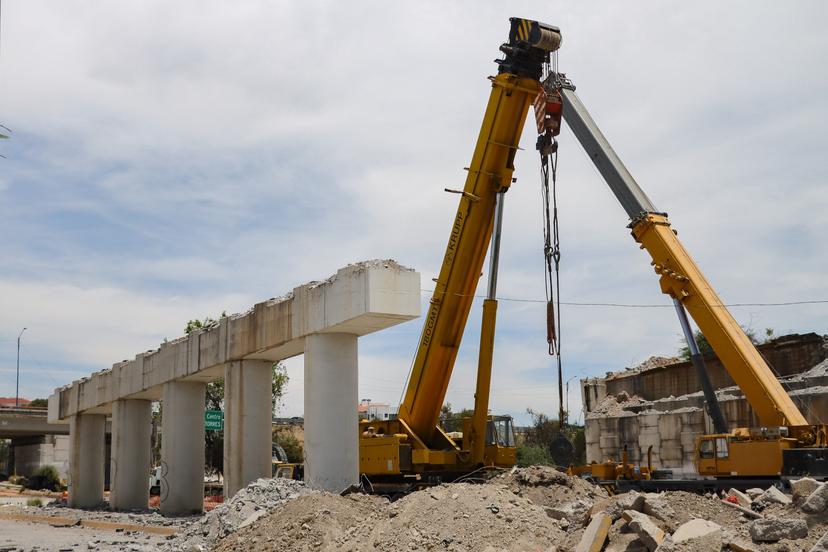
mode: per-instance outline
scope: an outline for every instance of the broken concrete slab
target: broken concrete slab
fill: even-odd
[[[753,500],[754,500],[760,496],[765,492],[765,490],[760,488],[752,488],[746,490],[745,493],[748,496]]]
[[[804,478],[789,481],[792,493],[793,499],[806,498],[823,484],[810,477],[802,477]]]
[[[614,521],[620,519],[624,510],[630,510],[640,512],[642,511],[645,503],[645,496],[637,491],[631,491],[623,494],[596,501],[592,508],[591,512],[594,514],[598,512],[604,512],[611,516]]]
[[[813,514],[825,511],[828,506],[828,485],[823,484],[816,488],[807,498],[801,507],[804,512]]]
[[[569,524],[578,527],[583,527],[589,518],[589,514],[592,504],[588,501],[578,500],[546,508],[547,514],[554,519],[565,520]]]
[[[665,532],[656,525],[649,516],[640,512],[632,510],[626,510],[622,513],[622,517],[627,521],[629,526],[638,536],[650,552],[655,551],[665,538]]]
[[[672,534],[671,539],[675,546],[676,550],[688,549],[703,550],[720,550],[723,543],[723,535],[721,526],[711,521],[698,518],[695,518],[683,524]]]
[[[676,512],[664,499],[657,495],[647,494],[643,504],[642,512],[667,524],[672,528],[676,518]]]
[[[612,522],[612,518],[607,514],[603,513],[599,513],[594,516],[585,530],[574,552],[600,552],[607,538]]]
[[[792,503],[792,499],[774,486],[771,486],[761,495],[755,501],[764,506],[775,504],[787,505]]]
[[[808,527],[806,521],[802,519],[763,518],[751,522],[748,528],[751,538],[756,542],[774,542],[784,539],[796,540],[807,537],[808,531]]]

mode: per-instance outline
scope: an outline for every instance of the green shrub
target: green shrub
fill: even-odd
[[[43,504],[42,500],[39,498],[32,498],[27,500],[26,505],[29,506],[37,507],[41,507]]]
[[[59,473],[55,467],[50,465],[44,465],[37,470],[33,476],[24,483],[25,488],[36,490],[43,490],[58,491],[62,490],[62,485],[60,481]]]
[[[303,463],[303,448],[299,441],[292,433],[286,432],[277,432],[274,437],[274,442],[282,447],[284,450],[289,462],[294,463]]]
[[[517,445],[516,456],[517,466],[524,467],[532,465],[554,465],[554,462],[549,452],[545,447],[538,445]]]

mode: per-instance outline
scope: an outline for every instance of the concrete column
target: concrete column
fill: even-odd
[[[358,483],[359,474],[358,425],[358,392],[357,335],[342,333],[309,334],[305,339],[304,372],[305,397],[305,480],[312,488],[338,492],[353,484]]]
[[[69,505],[76,508],[95,507],[104,500],[105,446],[106,416],[101,414],[79,414],[71,417],[70,422],[70,436],[69,485]]]
[[[164,514],[182,514],[201,513],[203,509],[205,442],[204,413],[206,384],[201,382],[171,381],[163,385],[162,422],[162,443],[161,452],[162,462],[160,511]]]
[[[152,422],[151,402],[147,400],[122,400],[113,402],[111,454],[111,484],[110,505],[113,510],[144,510],[148,508],[149,492],[148,482],[151,466],[151,443],[150,438]]]
[[[237,491],[258,478],[271,477],[272,439],[272,361],[246,360],[227,363],[225,367],[224,471],[224,494],[226,498],[232,497]]]

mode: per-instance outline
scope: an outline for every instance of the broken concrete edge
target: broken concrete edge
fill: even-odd
[[[574,552],[599,552],[602,550],[604,543],[607,539],[613,521],[611,516],[603,512],[599,512],[593,516],[590,522],[586,528]]]
[[[304,337],[316,333],[345,333],[361,336],[416,318],[420,315],[420,274],[391,260],[372,260],[348,265],[326,280],[302,285],[282,297],[258,303],[245,313],[224,317],[216,323],[174,340],[164,342],[156,349],[137,354],[134,359],[117,362],[109,369],[99,371],[56,389],[48,399],[48,420],[53,423],[64,421],[80,413],[110,413],[112,401],[128,398],[159,400],[163,383],[176,380],[197,381],[213,381],[223,376],[223,366],[227,362],[253,359],[279,361],[304,353]]]

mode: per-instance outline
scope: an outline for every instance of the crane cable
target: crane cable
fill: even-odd
[[[554,148],[550,155],[541,154],[541,187],[543,202],[543,207],[544,227],[543,225],[545,274],[544,280],[547,303],[547,342],[549,355],[555,356],[558,380],[559,408],[559,422],[562,430],[565,423],[566,413],[564,409],[563,382],[561,350],[560,268],[561,255],[558,222],[557,191],[557,147]]]
[[[543,230],[544,241],[545,287],[547,306],[547,338],[549,354],[560,356],[560,296],[559,292],[560,286],[559,270],[561,257],[558,224],[556,189],[557,161],[557,150],[551,156],[541,155],[541,187],[543,202],[544,225]],[[550,190],[550,173],[552,185]]]
[[[541,165],[541,189],[543,205],[544,269],[544,283],[546,299],[548,354],[555,357],[558,378],[559,412],[559,431],[562,437],[566,426],[567,413],[564,406],[565,402],[561,351],[560,264],[561,254],[559,232],[557,195],[558,144],[555,137],[560,133],[562,120],[562,99],[557,89],[550,89],[542,83],[547,83],[557,75],[558,60],[556,51],[546,62],[543,71],[543,78],[534,104],[538,135],[536,147],[540,155]]]
[[[539,135],[536,147],[540,154],[541,164],[541,187],[543,215],[544,261],[545,266],[544,283],[547,309],[547,342],[549,355],[556,357],[559,401],[559,429],[563,431],[566,421],[561,351],[560,262],[561,256],[558,221],[557,191],[558,145],[555,136],[560,132],[561,114],[561,106],[559,101],[557,109],[549,109],[555,103],[542,85],[535,103]],[[557,73],[557,51],[553,56],[551,64],[547,61],[544,72],[547,77]]]

